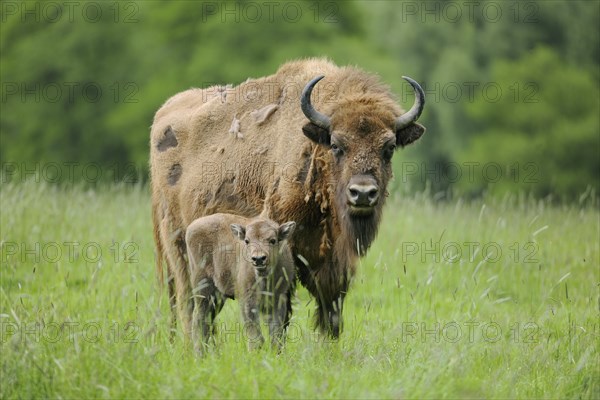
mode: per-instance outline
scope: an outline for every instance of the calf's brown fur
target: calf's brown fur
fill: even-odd
[[[278,347],[282,344],[291,306],[291,292],[295,279],[295,269],[291,252],[287,240],[295,228],[295,222],[289,222],[279,225],[271,220],[260,217],[252,219],[230,214],[213,214],[196,220],[190,224],[186,232],[185,240],[187,247],[193,304],[191,336],[196,348],[200,351],[208,343],[214,320],[228,297],[238,299],[244,324],[243,332],[249,341],[250,349],[262,345],[264,340],[260,329],[259,312],[263,312],[266,317],[272,344]]]

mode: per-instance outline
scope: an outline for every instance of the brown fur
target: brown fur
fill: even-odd
[[[292,220],[298,223],[298,231],[290,241],[300,281],[317,300],[316,326],[333,336],[340,335],[343,300],[354,275],[358,257],[366,252],[376,235],[386,194],[385,190],[392,175],[391,162],[383,156],[385,148],[394,144],[401,147],[417,139],[424,131],[417,123],[399,132],[394,132],[394,120],[403,113],[387,86],[380,83],[377,77],[352,67],[338,67],[325,59],[307,59],[284,64],[274,75],[246,81],[236,87],[193,89],[177,94],[166,102],[156,113],[151,134],[151,171],[154,226],[158,254],[157,269],[160,274],[161,259],[166,259],[169,276],[175,279],[177,307],[185,331],[189,331],[188,309],[193,306],[182,297],[189,286],[183,238],[184,229],[196,218],[218,212],[231,213],[248,217],[256,215],[262,210],[267,191],[280,179],[268,201],[271,217],[278,222]],[[348,207],[345,191],[351,178],[357,175],[367,175],[373,178],[380,190],[380,198],[371,215],[358,215]],[[300,109],[300,93],[309,80],[319,75],[326,75],[311,94],[313,107],[331,118],[331,135],[309,122]],[[337,157],[329,146],[332,141],[345,148],[344,155]],[[228,133],[235,120],[240,133],[235,135]],[[178,172],[175,184],[172,175],[173,167]],[[172,146],[162,145],[167,135]]]
[[[291,308],[291,294],[295,277],[295,269],[291,251],[286,240],[295,228],[295,222],[290,222],[280,225],[268,219],[259,217],[252,220],[231,214],[213,214],[196,220],[190,224],[186,232],[186,241],[189,263],[190,291],[184,295],[193,297],[193,314],[187,316],[192,319],[191,336],[197,349],[201,351],[201,344],[206,345],[209,341],[212,323],[222,307],[226,298],[235,298],[239,300],[241,312],[244,322],[244,333],[249,341],[249,348],[260,346],[264,340],[260,331],[259,310],[266,314],[272,344],[278,347],[282,344]],[[265,261],[258,265],[253,264],[252,260],[264,257]]]

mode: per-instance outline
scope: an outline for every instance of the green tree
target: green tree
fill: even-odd
[[[600,128],[598,116],[600,105],[598,83],[592,74],[562,62],[560,56],[554,51],[546,47],[538,47],[530,54],[518,60],[496,63],[492,69],[492,79],[500,87],[512,89],[498,97],[498,101],[480,98],[468,107],[469,116],[478,123],[477,134],[470,139],[471,146],[459,156],[461,162],[496,163],[503,169],[499,177],[496,168],[488,169],[488,173],[476,174],[475,190],[480,191],[489,188],[497,193],[508,189],[524,189],[538,195],[560,194],[570,197],[581,195],[590,186],[598,190],[600,174]]]
[[[130,95],[135,99],[135,80],[128,72],[136,63],[136,56],[130,52],[126,38],[132,33],[133,25],[116,23],[107,3],[94,3],[99,13],[81,14],[81,8],[73,9],[71,16],[64,4],[54,3],[53,8],[42,2],[19,2],[17,12],[3,16],[7,23],[2,25],[1,45],[2,117],[0,123],[2,146],[0,153],[3,162],[26,163],[29,169],[47,162],[96,163],[100,167],[105,166],[104,173],[109,173],[109,166],[128,160],[129,154],[124,133],[110,129],[107,123],[110,113]]]

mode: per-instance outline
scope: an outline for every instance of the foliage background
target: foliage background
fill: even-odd
[[[392,86],[402,104],[409,108],[413,97],[400,75],[408,75],[421,82],[427,93],[427,106],[422,120],[429,130],[419,143],[395,158],[396,180],[392,190],[416,191],[428,188],[440,197],[514,191],[566,199],[597,192],[600,174],[599,95],[600,3],[595,1],[455,2],[374,1],[214,2],[187,1],[65,2],[5,2],[1,5],[0,76],[2,87],[0,133],[3,182],[27,178],[33,171],[49,181],[137,180],[147,178],[149,128],[155,111],[169,96],[191,87],[241,82],[247,78],[271,74],[286,60],[312,56],[327,56],[339,64],[353,64],[377,73]],[[82,171],[91,163],[101,169],[97,172]]]

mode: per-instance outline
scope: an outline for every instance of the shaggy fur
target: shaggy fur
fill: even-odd
[[[196,218],[218,212],[229,213],[250,217],[262,211],[267,191],[279,180],[273,193],[266,201],[272,218],[278,222],[293,220],[299,225],[290,243],[300,281],[317,301],[316,326],[336,338],[340,333],[343,301],[355,272],[357,261],[368,249],[376,235],[386,194],[385,189],[392,176],[391,157],[395,148],[409,144],[421,136],[425,128],[415,123],[400,131],[394,131],[394,120],[403,113],[388,88],[377,77],[353,67],[338,67],[325,59],[307,59],[284,64],[275,74],[264,78],[250,79],[235,87],[217,87],[187,90],[172,97],[156,113],[151,133],[151,169],[154,234],[157,247],[157,271],[162,280],[162,260],[166,261],[169,277],[174,277],[175,293],[170,289],[171,306],[177,309],[185,331],[189,332],[189,311],[193,306],[186,290],[190,286],[183,237],[184,229]],[[369,215],[357,214],[348,205],[346,191],[351,178],[363,174],[373,178],[380,192],[379,201]],[[316,110],[330,117],[332,129],[328,132],[307,121],[300,108],[300,94],[306,83],[319,74],[326,76],[313,90],[312,103]],[[229,133],[232,123],[236,124],[236,135]],[[342,150],[333,152],[332,143]]]
[[[279,225],[271,220],[259,217],[252,220],[231,214],[213,214],[196,220],[190,224],[186,232],[186,242],[188,254],[191,283],[189,296],[193,297],[193,307],[191,335],[197,350],[201,352],[202,344],[208,344],[212,324],[227,298],[235,298],[239,300],[241,312],[244,322],[244,330],[251,349],[260,346],[264,341],[260,328],[259,310],[266,314],[272,345],[279,347],[283,344],[284,332],[289,321],[292,284],[295,280],[295,269],[291,251],[286,241],[295,228],[295,222],[289,222]]]

